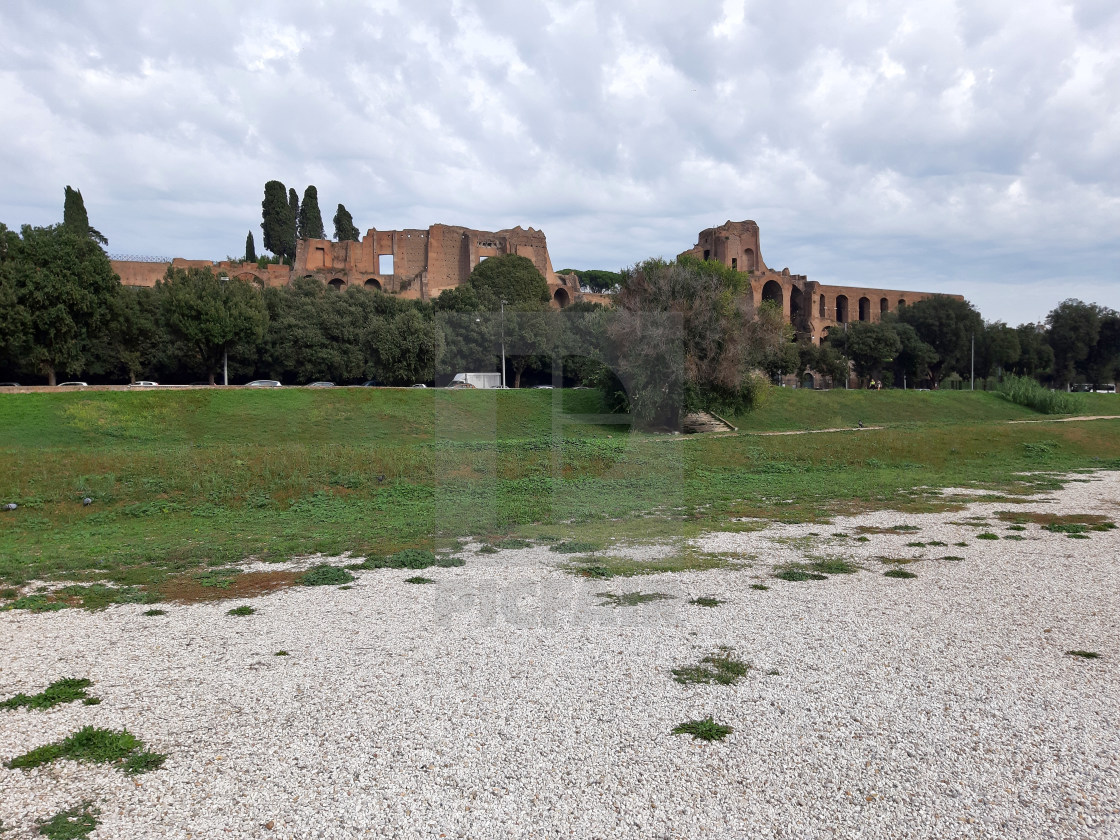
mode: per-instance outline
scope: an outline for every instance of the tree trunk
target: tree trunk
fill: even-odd
[[[208,377],[210,387],[215,385],[215,375],[213,372],[209,372]]]
[[[46,366],[46,371],[48,379],[48,385],[52,387],[57,385],[56,374],[53,366]]]
[[[520,385],[521,370],[515,366],[514,369],[514,378],[513,389],[519,389]]]

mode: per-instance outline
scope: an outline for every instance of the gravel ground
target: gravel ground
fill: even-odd
[[[528,837],[1029,838],[1120,837],[1120,663],[1118,530],[1077,540],[1029,526],[1014,533],[991,515],[998,510],[1104,514],[1120,521],[1120,472],[1081,477],[1062,491],[1024,505],[976,503],[964,511],[930,516],[880,512],[819,525],[778,525],[753,533],[709,535],[698,546],[750,561],[750,568],[599,581],[575,578],[554,568],[565,559],[543,547],[469,556],[466,567],[428,569],[436,585],[405,585],[409,571],[362,571],[353,589],[295,588],[253,600],[253,616],[228,617],[229,602],[168,606],[164,617],[143,617],[144,606],[116,606],[101,612],[0,613],[0,697],[35,692],[61,676],[89,676],[101,705],[70,704],[45,711],[0,711],[0,759],[5,760],[87,725],[128,729],[169,759],[162,769],[139,777],[64,760],[29,772],[0,768],[0,839],[33,835],[35,821],[88,798],[103,812],[94,838]],[[697,661],[720,645],[729,645],[754,666],[738,685],[678,685],[670,669]],[[854,558],[864,571],[817,582],[787,582],[770,578],[771,565],[812,555]],[[709,715],[734,729],[724,742],[707,743],[669,734],[675,724]],[[601,606],[596,593],[640,591],[676,596],[638,607]],[[885,579],[883,557],[914,558],[915,580]],[[856,527],[902,524],[921,529],[904,535],[873,533],[858,543]],[[715,609],[687,604],[697,594],[726,599]],[[1098,651],[1096,661],[1067,656],[1070,648]],[[1023,540],[976,540],[982,530]],[[949,547],[906,546],[935,539]]]

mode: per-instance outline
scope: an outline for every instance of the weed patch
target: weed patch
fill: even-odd
[[[405,579],[404,582],[411,584],[431,584],[436,583],[434,579],[421,576],[414,576]]]
[[[978,534],[977,534],[975,538],[981,540],[998,540],[999,536],[992,532],[983,532]]]
[[[247,605],[243,605],[233,608],[227,611],[227,615],[234,616],[247,616],[255,614],[256,610],[252,607]]]
[[[86,726],[61,741],[42,746],[16,757],[5,765],[10,769],[21,769],[28,770],[61,759],[70,759],[83,763],[113,764],[130,774],[149,772],[160,767],[167,756],[144,751],[144,743],[126,730],[115,731]]]
[[[942,561],[958,562],[962,561],[966,558],[959,556],[947,555],[940,558]]]
[[[231,568],[221,568],[207,571],[199,575],[194,576],[194,580],[201,586],[209,588],[229,589],[232,586],[234,578],[238,575],[238,570]]]
[[[286,656],[284,657],[291,655],[285,650],[281,650],[276,652],[272,655],[277,656]]]
[[[574,540],[557,543],[551,546],[549,550],[557,553],[568,554],[584,553],[596,551],[601,547],[593,543],[583,541]]]
[[[827,576],[810,570],[799,564],[792,564],[776,572],[773,576],[779,579],[792,582],[817,581],[826,580]]]
[[[766,591],[770,589],[767,585],[759,583],[751,583],[749,588],[760,591]]]
[[[90,801],[84,801],[79,804],[59,812],[47,820],[38,821],[37,832],[50,840],[79,840],[86,837],[97,827],[99,811],[94,807]]]
[[[1096,659],[1100,657],[1100,654],[1096,652],[1083,650],[1071,650],[1066,652],[1067,655],[1088,659]]]
[[[859,567],[845,560],[838,558],[819,558],[810,563],[809,567],[811,571],[823,574],[852,574],[859,571]]]
[[[494,545],[499,549],[521,549],[530,547],[533,543],[525,539],[515,538],[508,538],[497,541]]]
[[[152,608],[145,611],[141,614],[146,617],[153,617],[165,615],[168,613],[164,610],[156,608]]]
[[[645,593],[637,591],[628,593],[617,594],[611,593],[597,593],[597,597],[604,599],[598,606],[631,607],[674,598],[675,596],[660,592]]]
[[[0,709],[13,709],[23,707],[39,710],[50,708],[56,705],[77,701],[95,699],[90,697],[85,690],[92,684],[91,680],[82,678],[64,678],[51,684],[41,692],[34,695],[28,695],[20,693],[0,702]]]
[[[450,555],[437,555],[431,551],[423,549],[406,549],[384,557],[369,557],[362,562],[345,566],[350,570],[399,569],[421,570],[432,567],[457,567],[465,565],[465,561],[461,558]]]
[[[740,565],[731,559],[686,548],[678,553],[651,560],[637,560],[625,557],[600,554],[576,559],[573,564],[565,567],[569,571],[581,576],[605,578],[614,577],[628,577],[653,574],[708,570],[720,568],[732,568]]]
[[[355,576],[345,569],[328,564],[321,564],[312,567],[298,577],[296,581],[299,585],[308,586],[340,585],[349,583],[355,580]]]
[[[901,568],[894,568],[884,572],[884,576],[892,578],[907,579],[915,578],[918,576],[915,573]]]
[[[720,647],[716,653],[705,656],[695,665],[677,667],[672,670],[673,679],[680,684],[708,684],[733,685],[749,671],[750,665],[734,658],[734,652],[729,647]]]
[[[675,735],[691,735],[694,740],[715,741],[722,740],[734,731],[731,727],[717,723],[710,716],[704,719],[687,721],[676,726],[671,733]]]
[[[499,553],[499,549],[492,545],[486,544],[479,548],[477,553],[482,554],[495,554]]]
[[[705,607],[716,607],[726,602],[714,597],[701,596],[689,600],[688,603],[693,605]]]

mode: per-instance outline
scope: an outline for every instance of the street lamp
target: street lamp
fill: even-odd
[[[228,347],[224,345],[223,348],[223,386],[228,386]],[[219,278],[224,288],[228,282],[230,277],[224,275]]]

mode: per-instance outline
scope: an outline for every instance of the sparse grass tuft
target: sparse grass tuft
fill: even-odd
[[[967,547],[969,544],[965,541],[959,541],[952,544],[956,547]]]
[[[945,547],[949,544],[939,540],[932,540],[927,543],[928,546],[933,547]]]
[[[852,574],[859,571],[859,567],[841,558],[820,558],[813,561],[809,567],[812,571],[823,574]]]
[[[698,665],[676,667],[672,671],[674,680],[681,684],[710,684],[733,685],[749,671],[750,665],[734,658],[732,648],[720,647],[716,653],[703,657]]]
[[[605,599],[597,606],[631,607],[662,600],[672,599],[676,597],[665,593],[644,593],[637,591],[623,594],[605,593],[597,593],[597,597]]]
[[[92,684],[91,680],[83,678],[64,678],[51,684],[40,693],[33,695],[28,695],[20,693],[0,702],[0,709],[13,709],[23,707],[38,710],[50,708],[56,705],[82,700],[88,700],[92,699],[85,690]]]
[[[284,657],[291,655],[285,650],[280,650],[273,654],[275,656],[286,656]]]
[[[1071,650],[1066,652],[1067,655],[1088,659],[1095,659],[1100,657],[1099,653],[1091,651],[1079,650]]]
[[[941,560],[946,561],[957,562],[962,561],[966,558],[959,556],[947,555],[940,558]]]
[[[598,550],[600,546],[594,543],[576,540],[571,540],[558,543],[551,546],[550,550],[558,553],[569,554],[593,552]]]
[[[355,580],[355,576],[345,569],[328,564],[320,564],[310,568],[296,579],[297,583],[304,586],[315,586],[347,584]]]
[[[141,615],[148,617],[153,617],[165,615],[168,613],[164,610],[156,608],[152,608],[145,611]]]
[[[79,840],[86,837],[97,827],[99,811],[88,800],[59,812],[49,819],[38,822],[37,832],[50,840]]]
[[[919,541],[913,541],[906,543],[906,547],[926,547],[928,543]]]
[[[702,596],[691,599],[687,602],[690,604],[705,607],[716,607],[726,602],[715,597]]]
[[[585,577],[597,579],[609,579],[615,576],[611,570],[603,566],[586,566],[577,568],[574,571],[578,574]]]
[[[694,740],[715,741],[722,740],[733,731],[732,727],[716,723],[710,716],[701,720],[690,720],[676,726],[671,733],[675,735],[691,735]]]
[[[436,583],[434,579],[421,576],[414,576],[405,579],[404,582],[411,584],[431,584]]]
[[[115,764],[131,775],[157,769],[161,766],[166,756],[145,751],[143,742],[126,730],[115,731],[86,726],[61,741],[42,746],[14,758],[6,764],[7,768],[28,770],[61,759],[70,759],[83,763]]]
[[[1007,530],[1012,531],[1023,531],[1027,530],[1025,526],[1020,524],[1015,524],[1008,526]]]
[[[767,585],[759,583],[753,583],[749,585],[751,589],[762,591],[768,591],[769,587]]]
[[[884,576],[892,578],[908,579],[917,577],[916,573],[900,568],[894,568],[884,572]]]
[[[484,544],[478,549],[477,554],[495,554],[499,553],[499,549],[489,544]]]
[[[997,540],[1000,538],[997,534],[990,532],[983,532],[976,535],[976,539],[985,540]]]
[[[369,557],[361,563],[351,564],[345,567],[350,570],[397,569],[406,569],[419,570],[431,567],[457,567],[465,565],[465,561],[461,558],[449,555],[436,555],[432,551],[421,549],[406,549],[384,557]]]
[[[783,580],[792,582],[813,581],[827,580],[826,575],[811,571],[800,564],[792,564],[774,573],[774,577]]]
[[[256,613],[256,611],[253,607],[246,605],[241,605],[241,606],[228,610],[226,615],[235,616],[248,616]]]
[[[517,538],[505,538],[493,544],[499,549],[519,549],[531,547],[532,542],[528,540]]]

